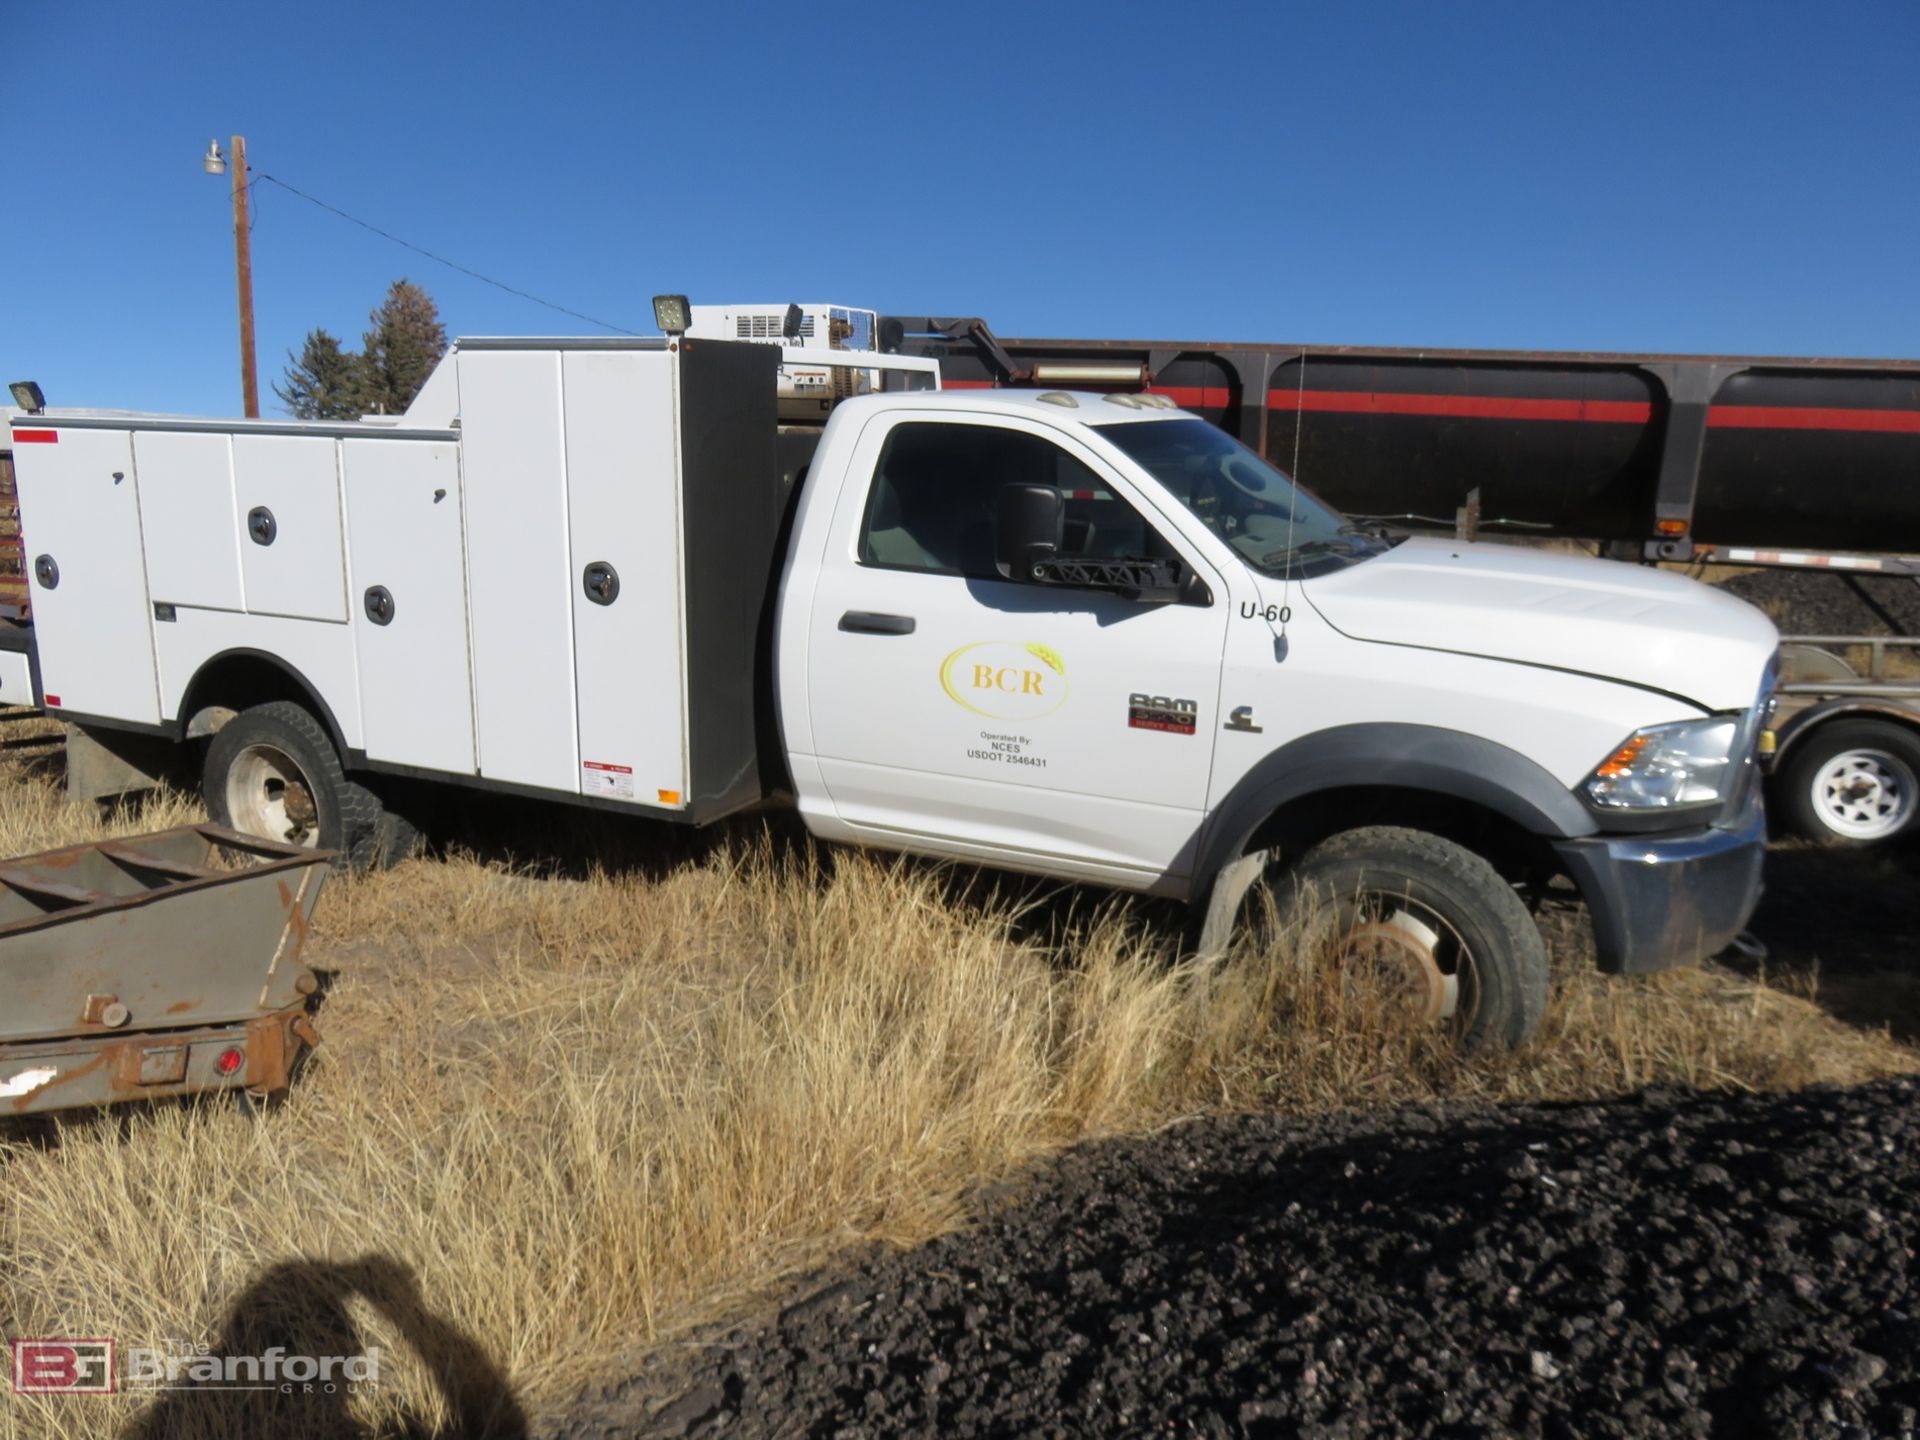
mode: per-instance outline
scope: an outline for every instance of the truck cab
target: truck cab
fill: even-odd
[[[1652,971],[1710,956],[1742,929],[1758,896],[1764,828],[1753,761],[1778,635],[1759,610],[1685,579],[1542,551],[1391,536],[1354,526],[1224,432],[1149,395],[977,391],[853,399],[834,412],[801,496],[778,599],[778,699],[788,769],[809,828],[825,838],[971,860],[1186,899],[1203,911],[1202,948],[1222,949],[1256,884],[1307,886],[1415,968],[1416,991],[1441,1012],[1488,1011],[1466,1022],[1480,1042],[1524,1039],[1545,1000],[1545,956],[1524,904],[1554,874],[1571,877],[1592,910],[1600,966],[1614,972]]]

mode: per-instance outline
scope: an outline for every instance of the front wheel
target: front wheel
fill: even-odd
[[[1449,1029],[1462,1052],[1520,1047],[1534,1035],[1544,1012],[1550,971],[1545,943],[1524,901],[1489,862],[1460,845],[1429,833],[1398,827],[1362,827],[1331,837],[1310,849],[1276,882],[1281,919],[1306,922],[1309,941],[1319,932],[1335,967],[1363,965],[1395,993],[1404,993],[1418,1016]]]
[[[1912,830],[1920,801],[1920,735],[1907,726],[1886,720],[1862,719],[1824,723],[1795,746],[1774,785],[1774,795],[1790,826],[1804,836],[1832,844],[1862,846],[1886,842]]]

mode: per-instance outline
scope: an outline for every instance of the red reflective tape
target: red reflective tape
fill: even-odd
[[[11,432],[16,443],[57,443],[59,434],[58,430],[40,429],[16,429]]]
[[[1920,434],[1920,411],[1858,408],[1714,405],[1708,410],[1709,427],[1847,431]]]
[[[60,695],[48,694],[43,697],[47,708],[59,708],[62,703]]]
[[[1279,413],[1294,409],[1313,412],[1611,424],[1649,424],[1655,406],[1649,401],[1586,400],[1356,391],[1270,389],[1267,398],[1269,410]],[[1920,410],[1825,407],[1714,405],[1708,411],[1710,427],[1843,431],[1870,433],[1920,434]],[[1226,386],[1155,386],[1150,389],[1186,409],[1223,409],[1231,406],[1233,391]],[[993,381],[942,379],[942,390],[995,388]],[[19,439],[53,439],[56,432],[14,432]]]
[[[1231,389],[1225,386],[1153,386],[1150,392],[1168,397],[1178,406],[1189,409],[1203,409],[1226,408],[1231,404]]]
[[[1295,409],[1318,412],[1603,423],[1648,423],[1654,407],[1646,401],[1609,401],[1397,393],[1387,392],[1272,389],[1268,393],[1268,408],[1277,413]]]

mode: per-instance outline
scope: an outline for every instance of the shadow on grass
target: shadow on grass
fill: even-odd
[[[173,1440],[177,1437],[272,1436],[280,1440],[356,1440],[374,1433],[412,1437],[460,1437],[464,1440],[520,1440],[528,1434],[528,1419],[514,1392],[479,1344],[467,1332],[427,1307],[411,1269],[383,1255],[368,1255],[346,1263],[299,1261],[274,1266],[258,1277],[235,1301],[218,1336],[211,1343],[208,1359],[262,1357],[252,1375],[243,1366],[233,1382],[183,1375],[123,1431],[123,1440]],[[358,1298],[382,1316],[410,1349],[439,1392],[445,1413],[435,1417],[387,1412],[373,1432],[355,1411],[354,1388],[381,1385],[381,1364],[393,1361],[370,1350],[348,1306]],[[307,1365],[278,1361],[276,1377],[266,1370],[266,1356],[345,1358],[356,1363],[330,1367],[331,1381],[310,1378]]]

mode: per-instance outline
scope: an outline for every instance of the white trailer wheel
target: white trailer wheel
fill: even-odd
[[[1872,716],[1842,718],[1825,722],[1793,744],[1771,785],[1771,797],[1788,826],[1804,836],[1840,846],[1865,846],[1890,843],[1912,834],[1920,817],[1920,732],[1899,721]]]
[[[318,847],[321,820],[312,782],[296,761],[283,750],[268,744],[253,744],[240,751],[229,766],[225,779],[226,808],[234,827],[244,832],[307,848]]]
[[[1912,820],[1917,788],[1916,774],[1900,757],[1878,749],[1851,749],[1835,755],[1813,774],[1808,801],[1824,825],[1838,835],[1862,843],[1886,839],[1904,829]]]

